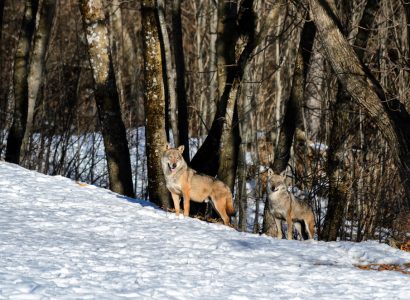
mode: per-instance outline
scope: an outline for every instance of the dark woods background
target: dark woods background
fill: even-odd
[[[410,5],[406,0],[356,1],[311,0],[307,1],[225,0],[122,1],[118,0],[30,0],[20,1],[2,0],[0,6],[1,41],[0,120],[0,158],[44,173],[64,176],[109,188],[121,194],[147,198],[165,208],[171,208],[160,164],[160,156],[167,141],[185,145],[185,159],[198,171],[221,178],[234,191],[237,216],[234,222],[238,229],[275,235],[276,229],[265,203],[266,166],[278,173],[288,168],[289,184],[294,186],[294,192],[310,204],[315,212],[318,237],[325,240],[346,240],[387,239],[403,241],[410,230],[409,204],[410,194],[410,119],[409,115],[410,39]]]

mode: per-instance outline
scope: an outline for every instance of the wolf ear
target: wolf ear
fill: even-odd
[[[168,150],[172,148],[170,144],[168,142],[166,145],[166,150]]]
[[[274,173],[272,169],[270,167],[268,170],[268,175],[269,177],[273,175]]]
[[[184,145],[180,145],[178,148],[179,152],[182,154],[184,151]]]
[[[281,172],[280,175],[282,177],[286,177],[286,170],[285,170]]]

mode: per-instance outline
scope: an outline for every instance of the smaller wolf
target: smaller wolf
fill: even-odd
[[[294,222],[299,235],[303,238],[301,224],[303,221],[308,235],[309,239],[313,239],[314,233],[314,215],[310,207],[305,203],[297,200],[293,194],[288,191],[288,187],[285,183],[285,176],[284,172],[279,175],[275,174],[272,169],[268,169],[267,191],[270,210],[274,217],[278,231],[277,238],[282,238],[282,233],[281,220],[285,220],[288,226],[287,237],[290,241],[293,237],[293,226]]]
[[[234,214],[232,195],[228,186],[221,181],[207,175],[199,174],[194,170],[188,167],[182,155],[184,148],[183,144],[177,148],[172,148],[168,145],[162,156],[161,160],[163,171],[166,181],[166,186],[170,192],[173,200],[177,216],[179,215],[180,207],[180,197],[184,197],[184,216],[189,216],[190,204],[190,200],[197,202],[202,202],[206,201],[210,198],[214,207],[221,217],[225,225],[230,224],[230,216]]]

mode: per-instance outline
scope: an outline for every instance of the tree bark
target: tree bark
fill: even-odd
[[[134,196],[131,171],[130,158],[125,127],[122,119],[111,54],[107,26],[107,21],[105,17],[102,1],[96,0],[92,1],[86,0],[80,0],[80,6],[87,43],[90,65],[93,73],[94,85],[94,96],[96,101],[99,119],[103,137],[109,176],[110,189],[117,193],[132,197]]]
[[[185,150],[183,154],[184,159],[188,162],[190,161],[189,150],[189,133],[188,114],[185,84],[185,65],[182,34],[181,5],[182,0],[174,0],[172,7],[172,28],[173,38],[174,56],[176,71],[176,83],[177,105],[178,114],[177,118],[178,126],[178,139],[179,145],[184,145]]]
[[[229,96],[226,111],[225,123],[224,123],[221,136],[220,157],[220,161],[217,174],[222,181],[230,187],[232,192],[234,189],[238,159],[239,146],[241,141],[238,124],[238,119],[237,102],[240,92],[240,88],[238,80],[235,80],[232,87],[232,91]]]
[[[19,164],[20,162],[20,151],[26,127],[28,106],[28,70],[30,46],[35,27],[35,17],[38,5],[38,1],[34,0],[26,0],[25,7],[24,17],[22,22],[22,26],[15,56],[14,64],[13,83],[15,105],[13,115],[13,122],[8,135],[5,160],[9,162]]]
[[[47,50],[55,12],[56,8],[57,0],[43,0],[37,13],[36,21],[37,25],[35,31],[30,57],[28,80],[28,112],[25,132],[21,148],[22,157],[27,149],[29,138],[32,130],[34,118],[34,111],[43,76],[43,72],[45,65],[45,58]]]
[[[165,9],[163,0],[157,0],[158,19],[159,29],[159,36],[161,48],[163,68],[163,79],[165,90],[165,100],[169,105],[169,111],[165,112],[169,116],[169,120],[175,145],[176,146],[180,146],[179,138],[178,125],[177,102],[177,97],[175,87],[175,71],[172,65],[172,61],[171,48],[170,41],[167,29],[165,17]]]
[[[3,19],[4,9],[4,5],[5,1],[4,0],[0,2],[0,41],[2,41],[2,37],[3,25]]]
[[[116,82],[117,91],[119,98],[120,104],[123,104],[125,102],[124,79],[123,69],[124,65],[123,49],[124,47],[123,43],[124,39],[123,40],[124,29],[122,19],[122,15],[121,4],[119,0],[111,0],[108,9],[109,13],[110,35],[110,43],[111,53]]]
[[[165,103],[163,82],[161,49],[159,37],[159,32],[158,17],[155,2],[154,0],[143,0],[141,9],[142,11],[142,24],[143,46],[145,89],[144,95],[146,124],[146,146],[148,177],[148,188],[150,201],[155,203],[166,209],[170,207],[169,194],[165,184],[165,180],[161,164],[161,157],[167,143],[165,129]]]
[[[407,205],[410,206],[410,132],[410,117],[404,106],[398,99],[394,98],[390,99],[385,93],[379,83],[370,72],[362,63],[352,48],[343,36],[341,31],[337,26],[337,20],[326,1],[322,0],[310,0],[311,12],[324,48],[326,57],[330,62],[335,73],[344,87],[356,102],[362,107],[370,121],[378,128],[388,143],[395,159],[399,170],[402,183],[406,193]]]

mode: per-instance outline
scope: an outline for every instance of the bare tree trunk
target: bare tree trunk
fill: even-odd
[[[96,101],[103,137],[108,169],[110,189],[117,193],[132,197],[134,196],[132,180],[130,158],[125,128],[121,115],[119,99],[117,90],[110,49],[107,25],[102,2],[98,1],[80,0],[80,6],[88,47],[88,51],[90,63],[92,69],[95,88],[94,96]]]
[[[215,114],[216,110],[215,109],[218,98],[219,99],[217,91],[217,59],[216,46],[217,36],[218,14],[218,9],[210,2],[211,10],[211,17],[209,29],[210,31],[210,41],[209,45],[210,49],[209,54],[210,52],[209,64],[210,68],[209,85],[209,100],[205,106],[207,109],[205,110],[206,116],[206,124],[207,128],[210,128],[212,124],[212,118]]]
[[[182,34],[181,5],[182,0],[173,0],[172,11],[172,29],[173,37],[174,57],[176,69],[176,90],[177,94],[178,124],[178,140],[180,145],[184,145],[185,150],[183,154],[185,161],[190,162],[189,149],[188,113],[185,83],[185,65]]]
[[[163,0],[157,0],[158,17],[159,31],[159,35],[162,52],[163,72],[164,77],[163,79],[165,90],[165,100],[169,105],[169,112],[165,112],[169,117],[170,126],[172,131],[174,142],[176,146],[180,146],[178,127],[177,101],[177,97],[175,87],[175,72],[172,63],[171,47],[165,19],[165,9]]]
[[[111,0],[108,9],[109,13],[110,31],[110,45],[112,56],[114,72],[115,72],[116,85],[120,103],[123,104],[125,101],[123,75],[124,60],[123,53],[123,38],[124,30],[122,20],[122,15],[121,4],[119,0]]]
[[[0,41],[2,41],[2,37],[3,25],[3,19],[4,9],[4,5],[5,1],[4,0],[0,2]]]
[[[307,77],[305,101],[306,105],[305,112],[307,132],[310,137],[315,140],[319,138],[321,112],[326,76],[326,71],[325,60],[320,50],[321,46],[317,37],[316,36],[312,50],[312,57],[308,68]]]
[[[166,209],[170,207],[169,194],[165,184],[165,180],[161,164],[161,157],[167,143],[165,129],[165,104],[162,69],[162,60],[160,43],[159,38],[159,26],[157,23],[156,5],[154,0],[142,0],[142,26],[143,44],[144,66],[145,88],[144,96],[146,123],[146,148],[148,172],[148,187],[150,200]]]
[[[26,127],[28,104],[28,70],[30,46],[35,27],[35,17],[38,5],[38,1],[34,0],[26,0],[24,16],[18,44],[15,56],[13,80],[15,106],[13,116],[13,122],[8,135],[6,153],[5,157],[6,161],[19,164],[20,160],[20,151]]]
[[[231,93],[230,93],[226,109],[225,120],[222,131],[220,145],[220,161],[217,174],[220,179],[229,186],[232,191],[234,190],[235,181],[238,158],[239,147],[241,140],[239,132],[238,121],[237,102],[240,92],[240,88],[238,80],[234,80]]]
[[[239,154],[238,167],[238,191],[236,199],[237,205],[236,205],[238,213],[238,225],[237,229],[240,231],[247,231],[247,201],[246,176],[247,171],[246,158],[246,145],[242,143],[240,146]]]
[[[48,47],[49,39],[57,3],[57,0],[43,0],[41,3],[37,13],[36,21],[37,25],[35,31],[30,57],[30,61],[28,79],[28,110],[26,127],[21,149],[21,156],[24,156],[27,147],[29,138],[32,130],[34,118],[34,112],[39,90],[43,76],[43,71],[45,64],[45,58]],[[24,157],[20,157],[21,160]]]
[[[385,93],[379,83],[370,72],[362,63],[352,48],[348,43],[337,26],[338,22],[331,10],[327,2],[323,0],[310,0],[310,4],[313,18],[326,53],[326,57],[330,62],[335,73],[342,84],[352,97],[363,109],[368,117],[378,128],[388,143],[398,166],[403,186],[405,189],[407,201],[407,205],[410,206],[410,133],[408,129],[410,126],[410,117],[404,106],[398,99],[394,98],[390,99]]]
[[[407,43],[406,47],[405,58],[408,65],[410,65],[410,1],[406,0],[401,0],[403,6],[405,11],[405,19],[407,24],[406,29],[406,35]]]

